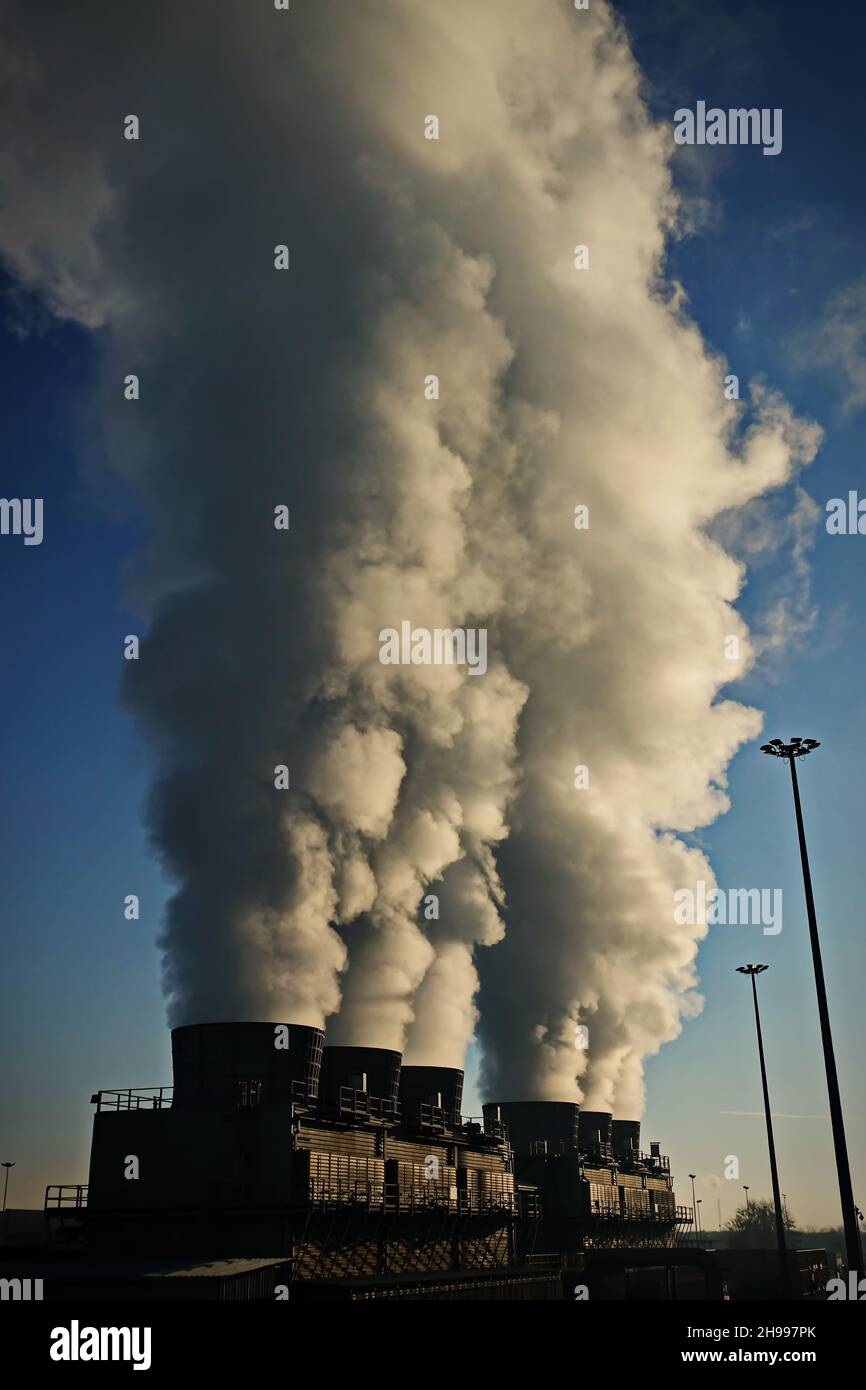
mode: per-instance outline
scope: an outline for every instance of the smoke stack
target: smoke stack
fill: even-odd
[[[609,1112],[590,1111],[581,1109],[579,1120],[579,1144],[581,1152],[586,1153],[599,1150],[604,1154],[610,1151],[611,1146],[612,1116]]]
[[[295,1025],[256,1022],[248,1023],[224,1023],[220,1022],[176,1027],[171,1034],[174,1086],[173,1105],[175,1109],[232,1104],[266,1104],[290,1101],[300,1093],[313,1100],[317,1097],[324,1036],[322,1029]]]
[[[447,1067],[410,1065],[402,1067],[400,1082],[400,1101],[403,1115],[408,1118],[416,1116],[422,1105],[430,1105],[441,1109],[448,1118],[456,1117],[460,1121],[464,1075],[463,1070]]]
[[[401,1066],[401,1053],[392,1050],[370,1047],[329,1045],[323,1049],[320,1095],[329,1104],[338,1099],[340,1088],[344,1087],[363,1092],[392,1105],[397,1103]]]
[[[553,1154],[577,1153],[578,1147],[579,1106],[574,1102],[519,1101],[484,1104],[483,1109],[485,1127],[494,1123],[503,1123],[507,1126],[510,1142],[516,1154],[526,1155],[540,1151],[540,1146],[546,1145],[546,1152]]]
[[[611,1140],[614,1157],[618,1159],[628,1159],[637,1156],[640,1150],[640,1120],[623,1120],[613,1119],[611,1129]]]

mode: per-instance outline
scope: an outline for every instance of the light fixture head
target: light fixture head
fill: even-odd
[[[773,739],[761,746],[761,751],[766,754],[782,758],[793,759],[805,756],[821,745],[818,741],[808,738],[793,737],[786,743],[780,739]]]

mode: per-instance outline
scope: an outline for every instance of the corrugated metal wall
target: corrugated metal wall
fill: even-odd
[[[476,1152],[466,1149],[458,1149],[458,1166],[469,1169],[497,1171],[503,1171],[504,1167],[502,1155],[495,1152]]]
[[[358,1130],[335,1131],[301,1127],[296,1136],[296,1148],[353,1155],[375,1157],[379,1148],[376,1131]]]
[[[313,1150],[310,1154],[310,1195],[315,1199],[329,1198],[334,1199],[339,1195],[357,1192],[362,1195],[368,1194],[373,1202],[381,1201],[384,1190],[384,1162],[380,1159],[342,1154],[322,1152]]]
[[[440,1142],[412,1141],[393,1139],[389,1136],[386,1142],[386,1153],[388,1158],[422,1165],[428,1156],[436,1156],[443,1167],[447,1162],[449,1146]]]
[[[614,1182],[613,1170],[609,1168],[593,1168],[585,1165],[583,1172],[588,1181],[602,1185],[615,1185]]]

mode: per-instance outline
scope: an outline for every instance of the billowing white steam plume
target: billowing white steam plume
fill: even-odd
[[[151,618],[140,660],[127,668],[124,696],[152,733],[159,765],[150,816],[154,840],[178,884],[163,935],[171,1021],[252,1017],[328,1024],[332,1039],[406,1048],[409,1060],[460,1064],[479,1007],[491,1095],[573,1098],[632,1114],[641,1106],[642,1064],[696,1007],[694,957],[702,928],[674,925],[673,891],[712,872],[675,834],[710,822],[725,806],[725,766],[760,718],[717,693],[751,661],[749,639],[733,607],[744,575],[704,531],[713,518],[783,483],[814,453],[818,434],[766,393],[745,422],[723,394],[723,373],[660,272],[677,213],[667,168],[672,134],[649,121],[628,47],[602,0],[579,12],[559,0],[301,1],[288,11],[230,3],[84,3],[61,19],[28,5],[7,7],[6,105],[18,138],[0,154],[6,213],[0,250],[15,276],[99,336],[106,454],[149,505],[155,536],[136,589]],[[488,669],[380,664],[378,632],[407,620],[417,628],[487,628]],[[123,377],[141,375],[141,401],[123,400]],[[291,531],[274,530],[277,505],[291,507]],[[274,790],[275,765],[289,766],[291,790]],[[122,138],[127,114],[140,117],[140,140]],[[289,246],[290,270],[274,269],[276,245]],[[589,1049],[575,1049],[575,1024],[589,1026]],[[589,507],[589,529],[574,528],[576,506]],[[575,765],[589,769],[589,788],[575,789]],[[588,246],[589,269],[575,268],[576,245]],[[428,894],[439,896],[438,919],[421,910]]]

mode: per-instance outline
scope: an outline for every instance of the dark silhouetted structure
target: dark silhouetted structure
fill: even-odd
[[[640,1153],[640,1125],[566,1103],[515,1102],[484,1106],[484,1124],[461,1116],[463,1073],[454,1067],[401,1066],[400,1053],[379,1048],[326,1046],[321,1029],[273,1023],[213,1023],[176,1028],[171,1035],[175,1087],[97,1092],[88,1194],[76,1197],[91,1257],[194,1255],[201,1259],[286,1259],[295,1291],[335,1297],[334,1288],[351,1286],[354,1296],[381,1296],[369,1290],[433,1279],[506,1282],[510,1297],[539,1297],[540,1253],[548,1258],[547,1281],[558,1287],[562,1268],[580,1252],[598,1247],[670,1247],[689,1212],[676,1206],[667,1158]]]
[[[689,1210],[676,1205],[668,1159],[660,1154],[660,1145],[653,1143],[651,1155],[641,1154],[639,1121],[614,1121],[608,1112],[583,1111],[574,1103],[518,1101],[484,1105],[485,1129],[504,1124],[510,1137],[518,1183],[538,1190],[541,1201],[541,1248],[562,1253],[604,1247],[639,1248],[673,1246],[677,1229],[690,1223]]]

